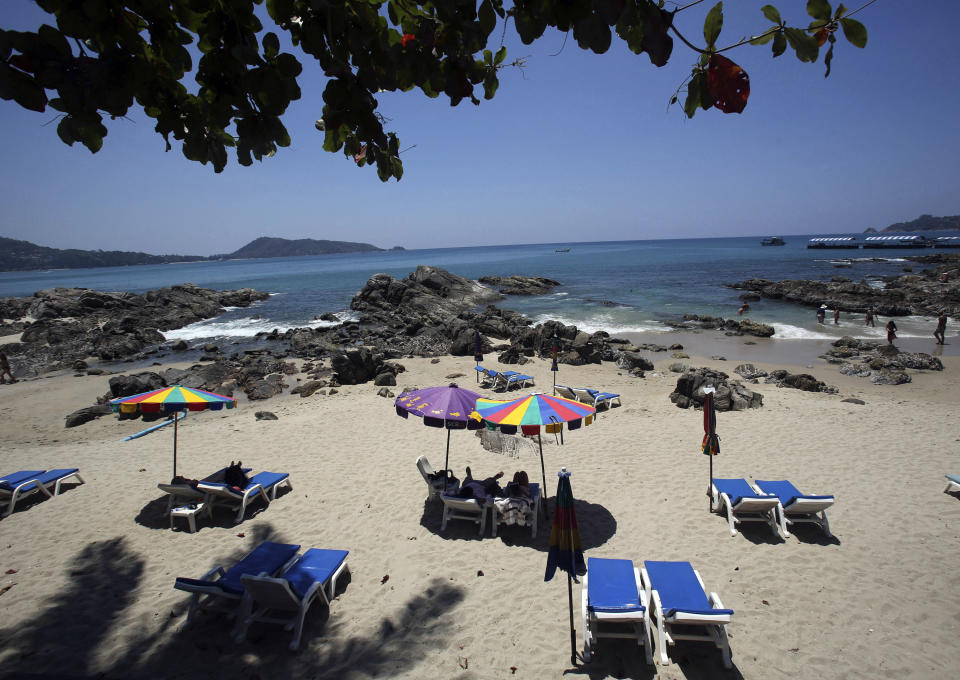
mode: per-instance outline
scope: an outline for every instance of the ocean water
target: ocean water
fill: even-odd
[[[333,312],[341,319],[353,318],[348,304],[373,273],[384,272],[402,279],[421,264],[434,265],[469,278],[517,274],[549,277],[562,283],[551,295],[508,298],[499,305],[516,310],[538,322],[553,318],[589,331],[602,329],[615,333],[665,333],[672,330],[663,322],[689,313],[737,318],[740,292],[723,285],[751,278],[828,280],[836,275],[882,287],[881,277],[924,268],[902,258],[932,250],[807,250],[806,245],[811,236],[784,236],[787,246],[763,248],[758,237],[538,244],[436,249],[107,268],[0,273],[0,296],[28,296],[41,289],[63,286],[139,292],[185,282],[216,289],[254,288],[272,293],[269,299],[248,308],[230,309],[219,317],[165,333],[167,339],[250,338],[259,332],[329,324],[316,319],[322,313]],[[831,310],[824,325],[817,324],[814,310],[772,300],[760,300],[751,303],[748,318],[775,326],[777,340],[817,339],[830,340],[842,335],[878,339],[885,337],[882,323],[875,328],[864,328],[862,315],[842,313],[840,326],[833,326]],[[896,318],[900,337],[930,337],[934,321],[930,317]]]

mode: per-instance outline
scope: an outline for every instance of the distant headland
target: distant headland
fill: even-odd
[[[960,230],[960,215],[938,217],[927,214],[924,214],[914,220],[907,222],[896,223],[879,230],[872,228],[867,228],[864,233],[891,232],[910,232],[952,230]]]
[[[188,255],[153,255],[141,252],[67,249],[60,249],[41,246],[25,241],[0,237],[0,271],[22,271],[43,269],[82,268],[160,264],[183,262],[303,256],[348,253],[383,252],[384,249],[365,243],[327,240],[299,239],[294,240],[272,237],[260,237],[231,253],[210,256]],[[390,250],[404,250],[403,246],[394,246]]]

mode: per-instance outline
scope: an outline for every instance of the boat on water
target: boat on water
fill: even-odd
[[[570,248],[565,248],[561,249],[556,249],[555,252],[562,253],[570,252]]]
[[[762,239],[761,243],[762,246],[783,246],[787,243],[780,237],[770,237]]]

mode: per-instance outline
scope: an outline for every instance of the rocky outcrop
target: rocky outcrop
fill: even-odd
[[[683,315],[680,320],[670,320],[663,322],[672,327],[679,329],[701,328],[722,330],[728,335],[748,335],[758,337],[773,337],[775,330],[772,326],[747,319],[738,321],[721,317],[715,317],[688,313]]]
[[[799,389],[803,391],[816,392],[821,392],[833,394],[838,391],[836,387],[830,386],[823,382],[818,380],[814,376],[807,374],[792,374],[782,368],[771,372],[764,382],[776,384],[779,387],[785,387]]]
[[[705,395],[703,387],[715,387],[714,406],[718,411],[743,410],[750,408],[761,408],[763,400],[762,395],[746,388],[739,381],[731,380],[726,373],[706,368],[690,369],[679,377],[674,391],[670,395],[671,402],[681,408],[688,408],[692,406],[702,407]]]
[[[939,263],[937,267],[914,273],[883,277],[883,288],[872,286],[866,281],[855,282],[838,276],[829,281],[751,279],[729,285],[736,289],[750,291],[765,298],[783,300],[816,308],[822,304],[848,312],[865,312],[870,305],[882,316],[926,315],[937,316],[942,309],[950,316],[960,315],[960,256],[952,253],[909,258],[920,262]]]
[[[561,285],[560,282],[544,277],[534,277],[514,275],[509,277],[497,276],[485,276],[478,279],[479,283],[492,287],[504,295],[541,295],[549,293],[555,287]]]
[[[92,355],[106,361],[129,358],[165,341],[160,331],[174,329],[221,314],[227,306],[246,307],[256,301],[266,299],[269,294],[249,289],[218,291],[202,288],[188,283],[139,294],[124,292],[104,292],[81,288],[57,288],[38,291],[30,298],[7,298],[0,300],[0,317],[15,320],[22,328],[21,343],[4,346],[10,356],[18,356],[21,371],[34,375],[45,370],[69,367],[75,361]]]
[[[820,357],[830,363],[839,364],[841,373],[861,377],[869,377],[872,382],[879,384],[903,384],[911,381],[907,369],[923,371],[940,371],[944,369],[941,360],[926,353],[915,353],[905,352],[892,345],[861,340],[846,336],[832,343],[833,347]]]

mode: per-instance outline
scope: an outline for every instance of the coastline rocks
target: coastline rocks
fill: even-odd
[[[113,399],[130,396],[162,388],[169,386],[165,379],[155,372],[145,372],[133,375],[111,377],[108,382],[110,391],[110,398]]]
[[[838,392],[836,387],[830,386],[818,380],[814,376],[807,374],[792,374],[782,368],[771,372],[765,381],[767,383],[773,383],[780,387],[786,387],[798,389],[811,392],[821,392],[833,394]]]
[[[748,363],[737,365],[733,372],[747,380],[755,382],[760,378],[769,375],[766,371],[759,369],[752,364]]]
[[[479,283],[496,288],[502,295],[542,295],[548,293],[555,287],[561,285],[558,281],[543,277],[534,277],[514,275],[509,277],[497,276],[485,276],[478,279]]]
[[[90,421],[110,413],[109,408],[105,403],[79,409],[70,414],[65,417],[65,428],[69,428],[76,427]]]
[[[617,366],[630,372],[637,370],[643,371],[654,370],[654,366],[653,362],[638,353],[625,351],[618,354],[617,361]]]
[[[905,373],[906,369],[943,371],[943,364],[939,359],[928,354],[904,352],[891,345],[855,339],[847,335],[831,344],[832,348],[820,357],[831,363],[841,364],[839,371],[843,374],[864,377],[871,377],[872,381],[878,384],[904,384],[912,379]],[[882,375],[873,375],[878,371]]]
[[[832,281],[751,279],[728,285],[733,288],[752,292],[764,298],[785,300],[809,307],[818,307],[822,304],[848,312],[865,312],[871,305],[880,315],[888,316],[923,315],[936,317],[941,309],[951,316],[960,315],[960,277],[955,276],[960,260],[956,254],[937,255],[909,258],[916,261],[941,264],[935,268],[920,272],[883,277],[883,288],[876,288],[865,281],[855,282],[837,276]]]
[[[758,337],[772,337],[776,331],[772,326],[747,319],[739,321],[717,317],[687,313],[678,321],[664,321],[665,324],[678,329],[686,329],[695,328],[723,330],[728,335],[748,335]]]
[[[705,395],[702,388],[710,386],[715,387],[714,406],[719,411],[736,411],[762,407],[763,396],[750,390],[737,381],[731,381],[726,373],[705,368],[697,368],[689,370],[678,378],[675,389],[670,395],[671,402],[683,409],[693,406],[702,407]]]

